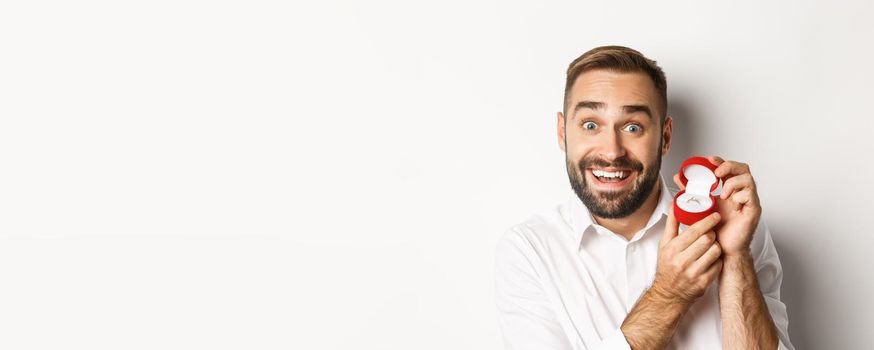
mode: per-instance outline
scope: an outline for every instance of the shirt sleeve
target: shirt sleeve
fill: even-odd
[[[511,230],[500,239],[496,248],[495,274],[496,302],[499,323],[503,337],[505,349],[512,350],[532,349],[545,350],[578,350],[587,348],[579,341],[572,342],[558,320],[556,313],[545,292],[536,265],[536,254],[530,244],[518,233]],[[611,350],[631,350],[620,328],[615,331],[606,336],[596,349]]]
[[[758,245],[758,253],[754,263],[757,276],[758,283],[772,319],[777,329],[779,341],[778,349],[783,350],[794,350],[794,346],[791,344],[788,333],[788,317],[786,306],[780,299],[780,290],[782,283],[783,271],[769,228],[761,221],[756,233],[756,235],[761,235],[759,244],[752,245],[754,254]]]

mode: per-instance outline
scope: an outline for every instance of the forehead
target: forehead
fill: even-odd
[[[641,72],[629,72],[625,73],[606,70],[591,70],[583,73],[577,77],[571,90],[569,100],[571,108],[579,101],[585,100],[603,102],[607,104],[608,108],[629,104],[647,104],[654,110],[657,105],[658,95],[654,84],[649,76]],[[574,112],[570,109],[569,113]]]

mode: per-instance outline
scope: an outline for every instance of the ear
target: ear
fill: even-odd
[[[559,146],[562,151],[566,153],[565,147],[566,143],[565,117],[564,117],[562,112],[557,112],[557,133]]]
[[[672,116],[667,116],[664,122],[663,131],[662,138],[663,136],[663,146],[661,152],[663,156],[668,154],[671,145],[672,135]]]

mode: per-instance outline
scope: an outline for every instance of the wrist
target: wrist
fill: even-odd
[[[676,307],[685,308],[693,302],[695,298],[688,298],[677,293],[673,293],[661,286],[656,280],[646,293],[651,301],[664,307]]]
[[[727,263],[733,261],[753,261],[752,254],[749,247],[745,248],[735,252],[729,252],[723,251],[722,258]]]
[[[740,254],[723,256],[723,267],[719,277],[720,285],[720,289],[734,285],[738,283],[747,283],[752,282],[749,280],[755,281],[756,275],[754,268],[754,260],[749,251],[744,252],[746,253]]]

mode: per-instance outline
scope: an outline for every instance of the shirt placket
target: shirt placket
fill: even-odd
[[[629,242],[626,252],[626,265],[627,269],[626,292],[626,297],[625,301],[628,306],[629,310],[636,304],[641,295],[648,289],[650,270],[647,260],[646,253],[644,249],[648,243],[645,236]]]

